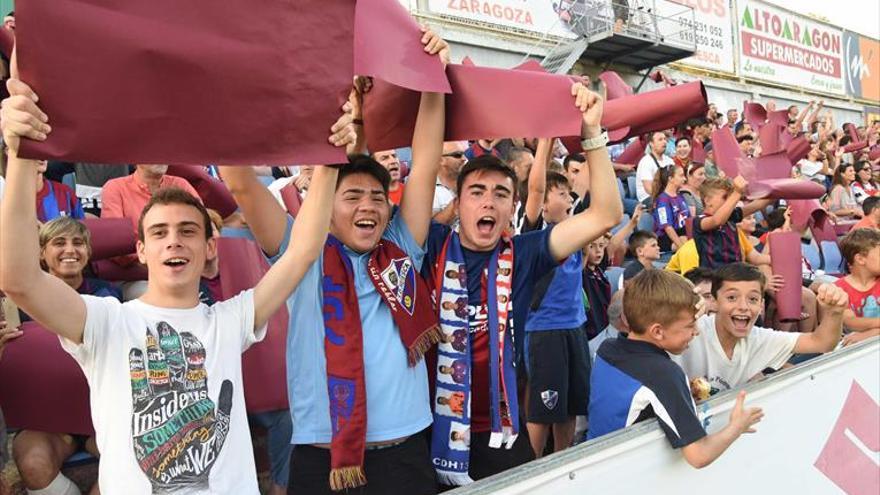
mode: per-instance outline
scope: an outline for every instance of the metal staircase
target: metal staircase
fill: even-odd
[[[554,37],[548,32],[534,48],[552,38],[556,41],[540,64],[549,72],[563,74],[571,70],[575,63],[582,58],[590,59],[597,63],[617,63],[630,66],[637,70],[653,67],[691,56],[696,50],[694,31],[694,12],[692,8],[667,0],[559,0],[557,7],[561,22],[575,35],[575,39]]]

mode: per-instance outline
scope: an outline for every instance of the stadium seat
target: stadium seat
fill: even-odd
[[[615,234],[619,231],[625,227],[630,220],[631,218],[628,214],[624,214],[622,219],[620,223],[611,229],[611,234]]]
[[[801,243],[801,248],[802,254],[814,271],[820,269],[822,266],[822,258],[817,245],[812,240],[808,243]]]
[[[820,241],[820,248],[823,260],[824,260],[823,269],[827,274],[836,275],[844,274],[843,259],[838,245],[836,242],[828,241]]]
[[[624,271],[624,267],[609,267],[605,272],[606,277],[609,281],[611,287],[611,291],[612,295],[617,291]]]
[[[653,232],[654,230],[654,221],[652,213],[644,211],[639,219],[637,229],[642,231]]]
[[[635,174],[627,176],[627,181],[628,197],[632,199],[637,199],[636,192],[637,183],[636,180]]]

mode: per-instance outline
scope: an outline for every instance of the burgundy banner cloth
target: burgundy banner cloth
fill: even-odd
[[[247,410],[252,413],[288,409],[289,405],[287,396],[285,355],[288,324],[288,312],[285,304],[269,320],[267,335],[263,341],[253,346],[242,355],[243,386]],[[221,291],[224,299],[233,297],[242,291],[254,287],[269,269],[268,263],[256,243],[250,240],[241,238],[219,238],[218,243]]]
[[[748,197],[751,199],[784,199],[788,200],[803,199],[812,199],[821,198],[826,192],[824,187],[812,181],[804,179],[789,179],[763,179],[749,184]]]
[[[606,90],[605,98],[608,101],[619,98],[633,95],[633,88],[624,81],[617,72],[611,71],[606,71],[599,74],[599,79],[604,83]]]
[[[675,127],[688,119],[705,115],[708,109],[706,91],[701,82],[695,81],[666,88],[619,98],[605,102],[602,125],[608,129],[611,142],[615,143],[631,137]]]
[[[712,146],[717,167],[724,172],[727,177],[733,178],[739,175],[739,165],[738,160],[743,160],[744,157],[734,136],[729,127],[725,126],[724,127],[714,130],[711,137]]]
[[[452,64],[446,68],[454,92],[447,97],[445,141],[512,137],[551,137],[580,135],[581,115],[575,106],[571,91],[572,82],[568,77],[527,70],[509,70]],[[365,97],[364,116],[367,144],[372,149],[389,149],[411,145],[420,99],[419,93],[375,80],[373,88]]]
[[[0,51],[7,59],[11,59],[11,55],[15,44],[15,35],[13,31],[4,27],[0,27]]]
[[[281,189],[280,194],[283,202],[288,213],[295,218],[298,214],[298,212],[302,205],[303,200],[300,192],[296,185],[292,182]]]
[[[90,264],[94,275],[98,278],[104,280],[120,282],[126,282],[147,280],[147,271],[146,266],[139,263],[135,263],[128,266],[124,267],[108,259],[97,260]]]
[[[791,210],[791,222],[793,230],[800,231],[812,225],[815,225],[822,229],[829,223],[827,211],[823,208],[818,200],[814,199],[808,200],[793,200],[788,202],[788,206]]]
[[[130,220],[123,218],[87,218],[82,221],[90,233],[92,254],[91,261],[104,260],[108,258],[130,254],[135,252],[136,242],[136,235],[132,229]]]
[[[849,153],[862,150],[868,147],[868,141],[860,141],[857,129],[855,125],[851,123],[847,123],[842,126],[850,138],[850,143],[844,147],[844,151]]]
[[[355,3],[350,0],[299,0],[291,3],[272,0],[227,0],[220,2],[161,0],[140,3],[126,0],[29,0],[18,5],[17,54],[21,77],[39,94],[41,107],[49,116],[53,131],[46,142],[23,141],[22,152],[25,157],[101,163],[213,163],[236,164],[286,163],[339,163],[345,161],[344,150],[328,144],[329,129],[339,116],[352,82]]]
[[[875,145],[870,151],[868,157],[869,160],[873,161],[879,158],[880,158],[880,145]]]
[[[701,164],[705,164],[705,161],[707,156],[707,152],[705,149],[703,144],[696,139],[691,138],[691,144],[692,148],[691,157],[693,162]]]
[[[512,68],[515,70],[522,70],[540,72],[546,72],[546,69],[537,61],[533,59],[529,59],[524,62]],[[470,65],[473,65],[472,61]]]
[[[22,326],[23,335],[8,344],[0,361],[0,400],[8,427],[43,431],[84,435],[94,435],[94,430],[91,421],[89,401],[89,389],[85,376],[76,361],[62,348],[58,337],[35,322],[26,322]]]
[[[615,161],[617,163],[631,165],[637,165],[638,163],[645,154],[647,142],[642,136],[640,136],[625,147],[623,151]]]
[[[792,175],[792,164],[787,155],[785,149],[774,153],[767,153],[765,150],[764,154],[753,160],[755,163],[755,172],[753,178],[759,180],[763,180],[772,179],[776,180],[781,179],[790,179]]]
[[[237,210],[238,206],[225,184],[221,181],[209,175],[202,166],[192,165],[170,165],[166,174],[183,178],[189,182],[197,192],[206,207],[216,210],[222,218],[226,218]]]
[[[803,135],[800,135],[791,140],[787,147],[787,153],[792,163],[795,164],[807,156],[812,146],[808,139]]]
[[[742,119],[752,127],[756,131],[762,128],[767,119],[767,112],[763,105],[757,103],[745,101],[744,103]]]
[[[783,287],[776,295],[777,309],[780,320],[799,320],[801,315],[802,260],[801,251],[801,243],[799,234],[795,232],[774,232],[769,235],[769,243],[771,259],[771,268],[774,275],[781,275],[784,280]]]
[[[450,93],[451,88],[442,63],[437,56],[427,54],[420,41],[422,34],[420,27],[398,0],[357,0],[354,33],[354,73],[360,75],[377,77],[398,86],[420,91]],[[324,42],[324,36],[319,36],[314,40]]]

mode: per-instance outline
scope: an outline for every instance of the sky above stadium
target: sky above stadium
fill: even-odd
[[[880,38],[880,1],[876,0],[767,0],[771,3],[802,14],[815,14],[827,18],[831,23],[862,34],[876,38]]]

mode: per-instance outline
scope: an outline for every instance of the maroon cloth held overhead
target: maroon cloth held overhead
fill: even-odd
[[[450,84],[445,74],[443,65],[437,56],[429,55],[420,42],[422,35],[419,26],[398,0],[357,0],[354,34],[354,72],[359,75],[378,77],[392,84],[414,90],[447,93],[451,92]],[[323,38],[319,37],[315,39],[323,42]]]
[[[605,71],[599,75],[599,79],[604,83],[606,89],[606,93],[605,97],[607,101],[627,96],[633,95],[633,88],[624,81],[617,72],[611,71]]]
[[[329,129],[339,116],[352,82],[355,3],[350,0],[303,0],[280,2],[273,0],[225,0],[221,2],[162,0],[135,2],[125,0],[29,0],[17,6],[17,54],[21,78],[39,94],[41,107],[49,116],[53,131],[45,143],[23,140],[22,153],[25,157],[101,163],[212,163],[235,164],[288,163],[337,163],[345,161],[344,150],[328,144]]]
[[[510,70],[451,64],[446,69],[454,92],[447,97],[445,140],[491,139],[514,136],[541,137],[575,136],[580,134],[582,116],[575,106],[571,91],[572,80],[567,77],[528,70]],[[389,149],[411,145],[420,99],[420,94],[380,81],[374,81],[373,89],[365,96],[364,115],[366,139],[371,149]]]
[[[788,200],[807,199],[814,199],[819,198],[824,195],[826,191],[824,187],[812,181],[803,179],[763,179],[749,184],[749,199],[784,199]]]
[[[771,267],[774,275],[781,275],[784,280],[782,289],[775,296],[779,320],[799,320],[801,315],[801,292],[802,268],[800,235],[796,232],[774,232],[769,235],[769,244],[771,259]]]
[[[617,163],[631,165],[637,165],[638,163],[645,154],[646,149],[648,142],[641,136],[640,136],[628,145],[625,148],[615,161]]]
[[[697,81],[606,101],[601,124],[609,130],[610,142],[615,143],[631,137],[672,128],[684,122],[688,119],[705,115],[708,109],[706,91],[701,82]]]
[[[217,211],[222,218],[226,218],[237,210],[238,206],[225,184],[221,181],[209,175],[202,166],[192,165],[170,165],[166,174],[183,178],[193,186],[206,207]]]
[[[86,378],[77,362],[62,348],[58,337],[35,322],[25,322],[21,328],[23,335],[9,343],[0,362],[0,399],[8,428],[12,428],[85,435],[94,435],[94,430],[90,419],[89,390]]]
[[[298,214],[300,208],[301,208],[303,200],[300,192],[294,182],[291,182],[280,190],[281,197],[287,211],[294,219]]]
[[[87,218],[81,221],[89,229],[91,241],[91,261],[103,260],[111,257],[127,255],[135,252],[136,240],[135,233],[132,229],[130,220],[123,218]]]

